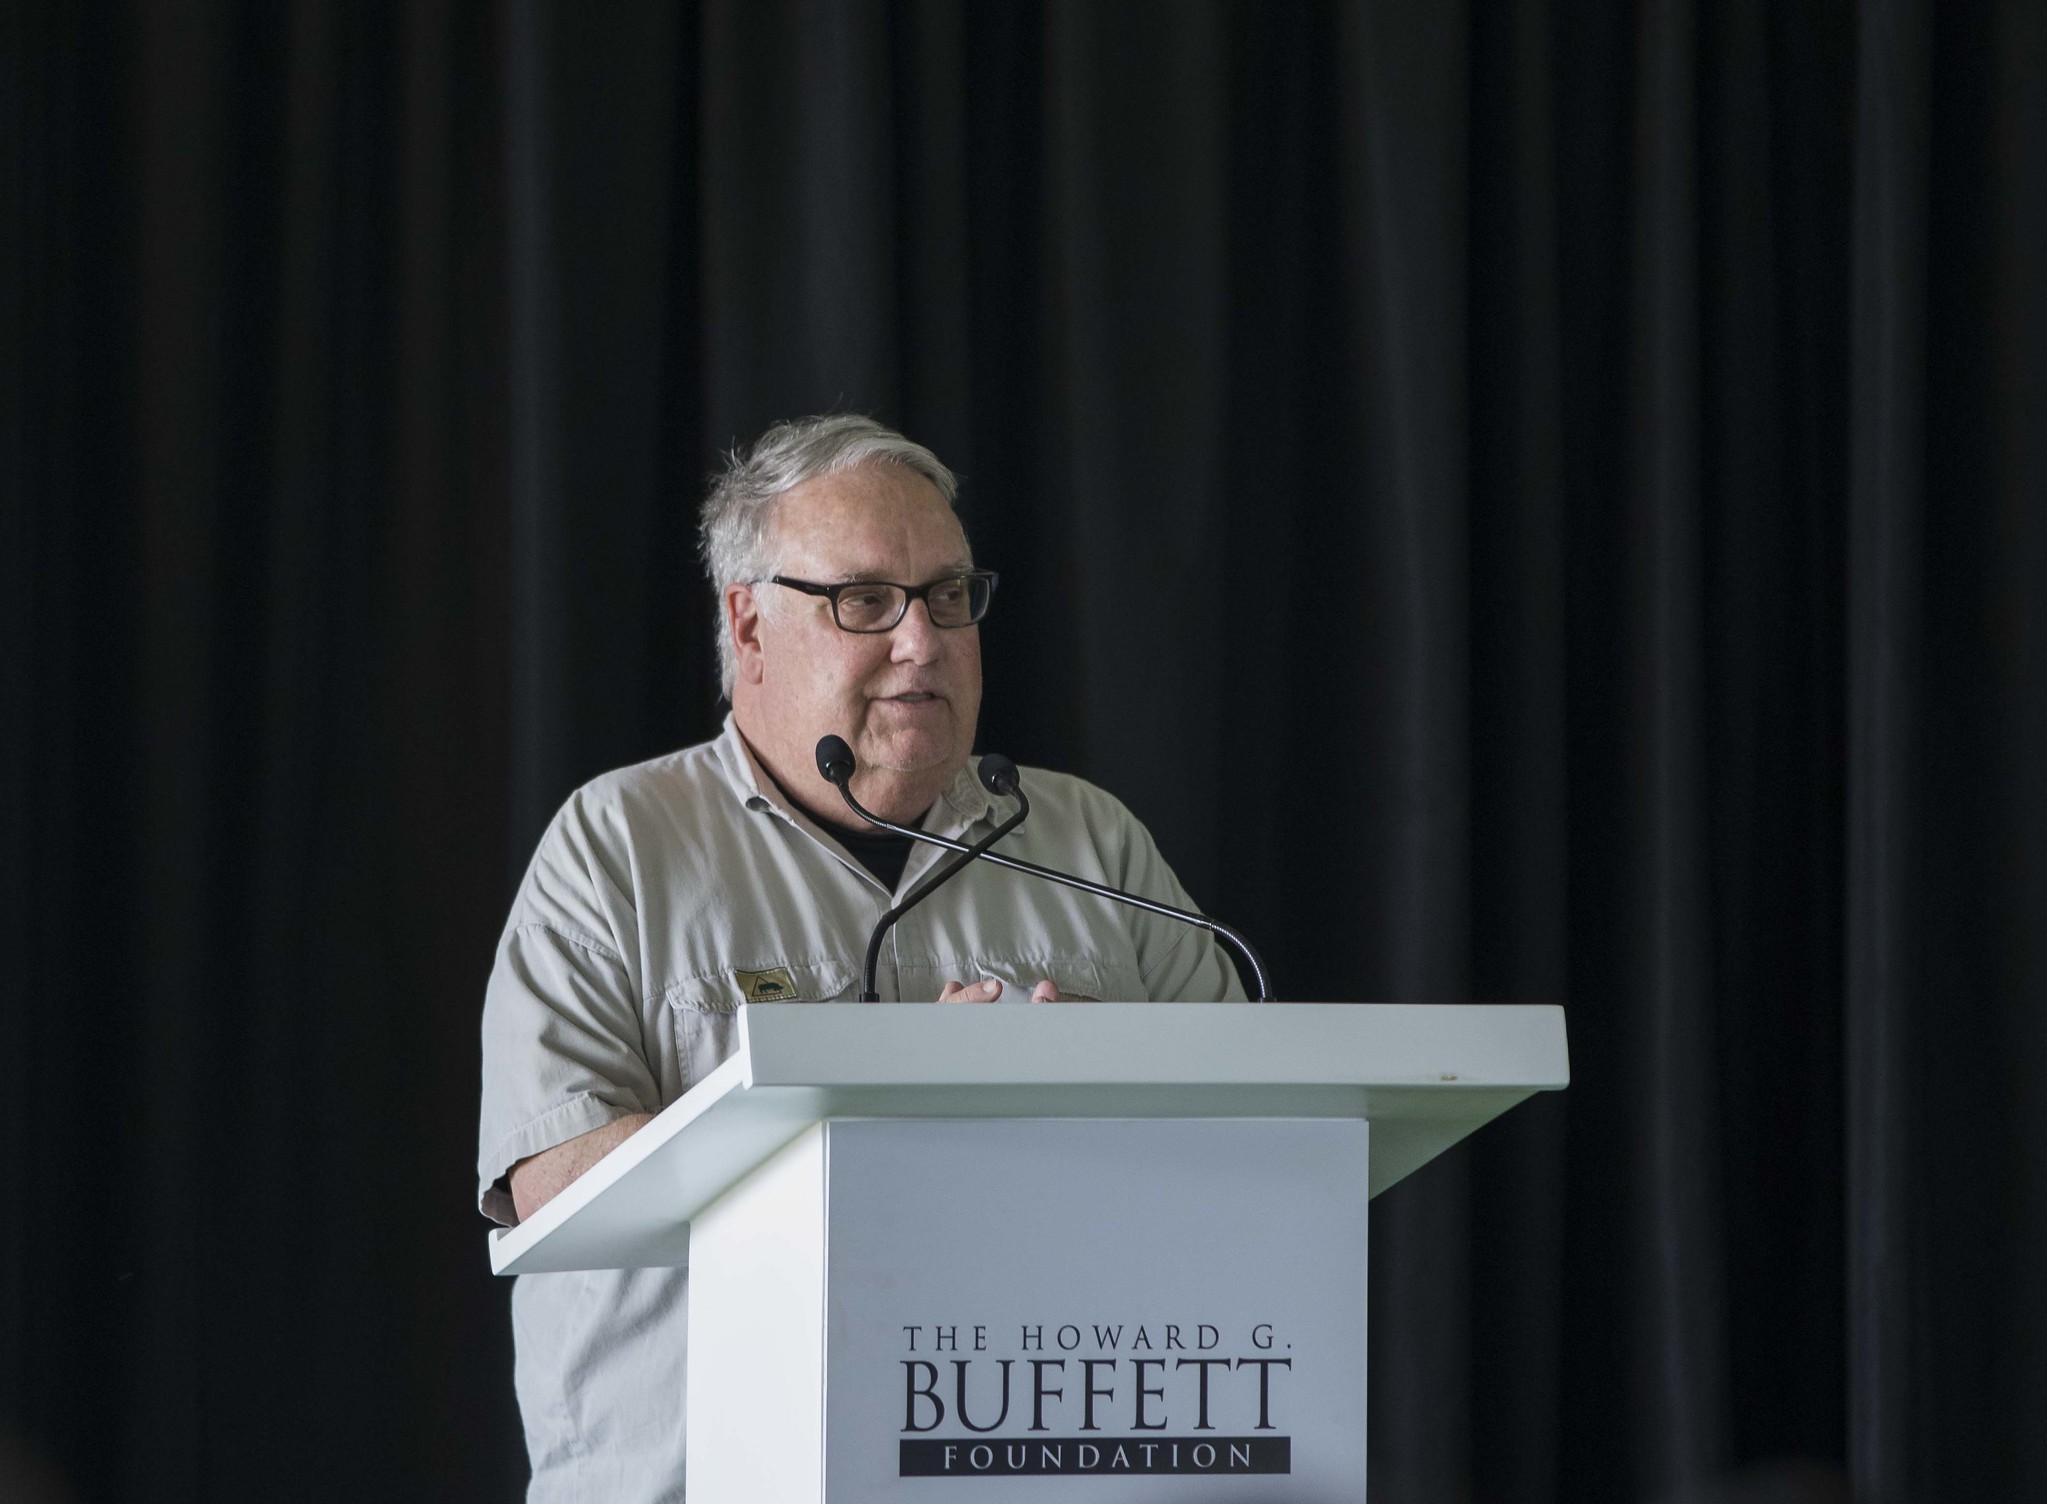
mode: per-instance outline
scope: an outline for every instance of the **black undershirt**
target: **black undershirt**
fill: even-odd
[[[879,829],[859,833],[835,825],[827,828],[846,850],[893,893],[899,883],[914,843],[910,838]]]
[[[893,894],[899,883],[914,843],[911,838],[875,827],[857,831],[825,819],[796,799],[772,774],[767,775],[788,801],[812,815],[851,855]]]

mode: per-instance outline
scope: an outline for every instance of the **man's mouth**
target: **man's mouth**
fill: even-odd
[[[887,701],[913,705],[931,703],[941,698],[930,692],[917,691],[884,697]]]

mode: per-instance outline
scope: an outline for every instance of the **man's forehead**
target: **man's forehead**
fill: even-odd
[[[924,584],[929,579],[942,579],[948,575],[970,571],[973,567],[971,559],[957,558],[948,560],[935,566],[920,566],[912,572],[924,577],[915,579],[903,578],[904,570],[901,566],[882,565],[864,568],[825,571],[818,583],[854,583],[866,581],[882,581],[905,584]]]
[[[773,521],[774,543],[785,568],[802,567],[812,570],[812,577],[831,582],[865,579],[904,579],[908,569],[921,579],[972,566],[971,554],[958,518],[933,485],[916,473],[892,464],[876,464],[818,478],[783,495]]]

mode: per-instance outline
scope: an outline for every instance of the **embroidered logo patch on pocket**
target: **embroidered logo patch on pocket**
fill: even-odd
[[[734,977],[746,999],[755,1002],[786,1000],[796,995],[796,989],[792,976],[785,967],[758,971],[735,970]]]

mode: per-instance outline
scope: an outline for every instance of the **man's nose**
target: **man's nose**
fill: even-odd
[[[939,653],[938,631],[930,616],[927,601],[918,600],[910,602],[903,618],[892,631],[891,660],[924,664],[933,661]]]

